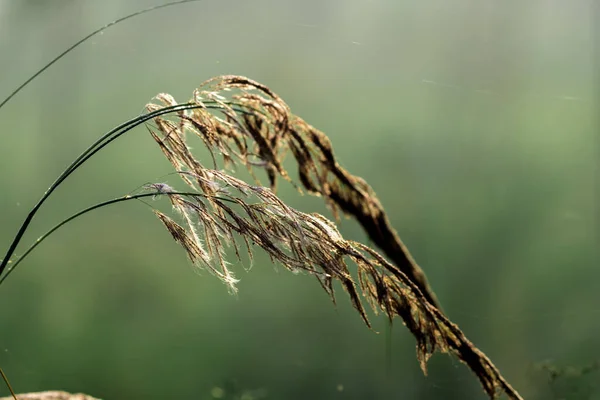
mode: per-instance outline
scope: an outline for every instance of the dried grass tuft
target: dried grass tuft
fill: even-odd
[[[252,245],[258,245],[275,261],[292,271],[305,271],[315,276],[334,303],[333,281],[340,282],[363,321],[370,326],[361,296],[375,312],[382,311],[391,320],[398,315],[416,339],[418,361],[425,374],[427,361],[435,351],[454,354],[477,375],[486,393],[492,398],[503,392],[513,399],[521,398],[487,357],[470,342],[459,328],[443,314],[425,276],[395,232],[374,192],[364,180],[349,173],[338,164],[327,136],[291,113],[286,103],[266,86],[242,76],[221,76],[207,81],[194,91],[191,103],[199,108],[178,111],[170,117],[158,116],[153,119],[154,127],[149,127],[150,133],[181,178],[198,195],[175,193],[155,184],[152,189],[169,197],[180,223],[159,211],[154,212],[175,240],[182,246],[193,263],[212,272],[235,293],[237,282],[225,259],[225,249],[231,245],[241,261],[236,237],[240,237],[248,254],[252,258]],[[274,194],[279,177],[292,181],[282,162],[289,153],[297,163],[300,184],[307,192],[322,197],[337,219],[341,212],[357,219],[373,241],[391,261],[361,243],[345,240],[332,222],[320,215],[303,213],[288,206]],[[192,153],[187,138],[191,135],[201,139],[212,156],[212,168],[205,167]],[[220,156],[226,168],[243,164],[253,176],[257,184],[251,185],[216,168]],[[173,96],[161,93],[146,109],[153,112],[177,104]],[[262,186],[254,173],[257,168],[267,173],[269,188]],[[355,281],[348,268],[348,260],[358,265],[358,276]]]

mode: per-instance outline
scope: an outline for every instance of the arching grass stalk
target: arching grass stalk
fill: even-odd
[[[58,186],[64,182],[72,173],[99,151],[124,134],[130,131],[134,128],[150,120],[163,115],[197,108],[214,109],[221,109],[222,105],[211,104],[208,101],[203,104],[193,103],[187,103],[177,104],[147,113],[134,118],[119,125],[103,135],[70,164],[52,184],[46,191],[40,199],[31,210],[20,227],[0,264],[0,283],[4,282],[3,274],[11,258],[30,224],[40,208]],[[247,110],[237,110],[240,112],[247,112]]]
[[[191,102],[179,104],[169,95],[156,96],[163,103],[147,105],[148,113],[134,118],[107,132],[81,154],[52,184],[28,214],[0,263],[0,284],[34,249],[59,228],[87,213],[104,206],[147,197],[166,196],[182,221],[181,225],[157,210],[153,210],[175,241],[182,246],[193,263],[214,273],[234,291],[237,281],[226,266],[224,245],[232,245],[241,262],[234,234],[241,236],[252,258],[250,243],[257,244],[273,259],[292,271],[303,270],[315,276],[333,301],[333,282],[338,281],[347,292],[353,305],[368,326],[369,322],[363,304],[364,300],[376,311],[382,311],[391,320],[399,316],[417,341],[417,358],[424,372],[429,358],[436,350],[454,355],[467,365],[479,379],[485,392],[492,398],[502,392],[516,400],[522,399],[487,357],[468,340],[461,330],[444,315],[424,273],[412,257],[393,228],[374,192],[364,180],[351,174],[339,165],[327,136],[291,113],[288,105],[267,86],[240,76],[222,76],[204,82],[195,92]],[[156,191],[119,197],[93,205],[60,222],[39,238],[8,268],[9,263],[23,236],[38,211],[57,187],[96,153],[133,128],[152,119],[156,126],[150,133],[182,179],[191,187],[190,192],[178,192],[163,184],[150,184]],[[310,193],[322,197],[336,218],[339,212],[355,217],[375,244],[387,255],[391,262],[367,246],[342,238],[334,223],[317,214],[306,214],[289,207],[268,188],[250,185],[221,171],[207,169],[194,157],[186,143],[186,132],[191,132],[203,140],[213,159],[219,153],[227,165],[242,163],[252,173],[254,168],[265,170],[272,190],[278,177],[292,181],[283,165],[284,156],[291,153],[297,163],[300,185]],[[78,46],[113,25],[139,15],[162,8],[202,0],[179,0],[142,10],[116,20],[98,29],[77,42],[40,69],[0,103],[0,109],[34,79]],[[346,264],[346,258],[358,266],[358,281],[354,280]],[[218,110],[224,118],[215,117],[208,110]],[[169,121],[161,116],[176,113],[176,117]],[[17,399],[3,372],[0,370],[12,394]],[[259,200],[254,203],[248,201],[249,196]]]
[[[86,213],[105,206],[147,197],[167,196],[181,224],[153,208],[155,214],[175,240],[183,247],[193,264],[209,270],[235,291],[237,282],[225,261],[224,246],[233,246],[237,257],[241,261],[234,234],[243,238],[249,256],[253,257],[250,243],[258,245],[274,260],[293,271],[303,270],[315,276],[328,295],[334,300],[333,281],[339,282],[349,295],[352,304],[366,324],[370,326],[363,302],[392,319],[398,316],[417,341],[417,358],[424,372],[429,358],[436,351],[452,354],[467,365],[478,378],[485,392],[492,398],[503,392],[515,400],[522,398],[503,377],[488,357],[469,341],[462,331],[445,316],[425,275],[395,231],[373,189],[362,179],[349,173],[338,163],[328,137],[291,112],[287,104],[267,86],[241,76],[220,76],[202,83],[188,103],[179,104],[170,95],[162,94],[156,97],[161,104],[148,104],[148,113],[131,119],[103,135],[71,163],[47,190],[25,218],[0,265],[0,284],[43,241],[61,227]],[[177,192],[164,183],[147,185],[153,192],[123,196],[93,205],[60,222],[37,240],[8,268],[15,251],[37,212],[57,187],[96,153],[133,128],[152,119],[156,128],[149,132],[189,188],[190,192]],[[386,255],[387,259],[369,247],[343,238],[334,223],[319,215],[302,213],[288,206],[273,193],[278,177],[292,181],[284,166],[284,157],[290,154],[297,163],[300,186],[310,193],[322,197],[337,219],[340,212],[356,218],[371,239]],[[180,0],[139,11],[112,22],[86,36],[48,63],[0,103],[0,109],[30,82],[75,48],[93,36],[122,21],[156,9],[201,0]],[[270,188],[250,185],[216,168],[215,154],[222,156],[226,166],[242,164],[252,173],[254,169],[264,170],[268,178]],[[195,158],[187,144],[186,134],[190,132],[201,139],[213,158],[215,169],[208,170]],[[353,278],[347,266],[348,259],[358,267],[358,279]],[[223,119],[212,114],[211,110],[218,110]],[[162,117],[174,113],[172,119]]]
[[[76,213],[57,224],[41,236],[15,261],[8,268],[5,273],[0,279],[0,283],[1,285],[4,281],[19,264],[38,246],[46,239],[56,231],[73,220],[90,212],[103,207],[128,201],[151,197],[174,195],[193,197],[206,198],[207,196],[203,194],[194,192],[184,192],[170,191],[168,192],[157,191],[153,192],[143,193],[132,195],[127,195],[101,202],[86,208]],[[215,199],[218,199],[222,201],[232,201],[228,199],[215,197]]]

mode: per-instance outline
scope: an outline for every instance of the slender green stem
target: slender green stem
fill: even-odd
[[[117,126],[102,136],[73,161],[54,182],[30,211],[13,240],[5,256],[0,263],[0,275],[1,277],[28,227],[39,209],[57,187],[79,167],[95,154],[116,139],[141,124],[156,117],[167,114],[180,111],[199,108],[212,109],[223,109],[219,104],[211,104],[183,103],[170,106],[145,114],[136,117]],[[241,109],[235,110],[243,113],[249,111]]]
[[[73,172],[87,160],[97,152],[117,138],[140,124],[157,116],[173,112],[202,107],[197,104],[187,103],[174,106],[170,106],[147,114],[141,115],[126,122],[120,125],[108,132],[99,139],[86,150],[60,175],[31,210],[22,224],[7,252],[0,264],[0,276],[1,276],[24,234],[39,209],[57,187]]]
[[[102,202],[83,209],[57,224],[52,228],[37,239],[15,262],[11,264],[4,275],[0,279],[0,283],[1,285],[10,274],[33,250],[58,229],[75,219],[94,210],[110,205],[132,200],[150,197],[168,195],[176,195],[198,197],[206,198],[209,196],[195,192],[186,192],[170,191],[168,192],[159,191],[131,195],[127,195]],[[216,196],[210,196],[213,198],[223,201],[231,202],[232,200]]]
[[[200,1],[202,0],[180,0],[147,8],[133,13],[115,20],[107,24],[84,37],[68,48],[44,66],[18,87],[6,98],[0,103],[0,109],[7,103],[26,86],[55,63],[76,48],[94,36],[101,33],[110,27],[126,20],[149,12],[163,8],[192,2]]]

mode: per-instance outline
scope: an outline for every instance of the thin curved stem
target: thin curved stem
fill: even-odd
[[[33,250],[58,229],[75,219],[94,210],[110,205],[132,200],[140,199],[150,197],[169,195],[176,195],[198,197],[207,198],[208,196],[200,193],[192,192],[186,192],[170,191],[168,192],[160,191],[159,191],[131,195],[127,195],[102,202],[83,209],[57,224],[37,239],[7,270],[5,274],[0,279],[0,285],[11,273]],[[233,202],[229,199],[216,196],[211,196],[212,198],[224,201]]]
[[[76,48],[94,36],[101,33],[110,27],[131,18],[159,9],[191,2],[202,1],[200,0],[180,0],[155,6],[142,10],[133,13],[115,20],[107,24],[84,37],[68,48],[44,66],[13,91],[11,94],[0,103],[0,109],[7,103],[26,86],[55,63]]]
[[[54,182],[31,210],[22,224],[12,242],[5,256],[0,263],[0,277],[3,273],[28,227],[39,209],[52,193],[62,182],[91,157],[114,140],[141,124],[158,116],[180,111],[199,108],[212,109],[218,109],[223,108],[218,105],[211,105],[192,103],[184,103],[170,106],[145,114],[136,117],[119,125],[103,135],[70,164]],[[243,112],[248,112],[244,110],[237,110]]]
[[[0,374],[2,377],[2,378],[7,386],[11,395],[14,400],[18,400],[18,399],[7,377],[1,367],[0,369]]]
[[[54,182],[31,210],[25,219],[16,235],[0,265],[0,276],[1,276],[24,234],[39,209],[52,193],[65,179],[88,159],[98,151],[118,137],[132,129],[136,126],[156,116],[165,114],[176,111],[197,107],[200,106],[189,103],[188,104],[166,107],[160,110],[136,117],[118,126],[105,134],[81,154]]]

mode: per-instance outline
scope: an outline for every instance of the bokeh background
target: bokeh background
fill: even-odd
[[[200,82],[219,74],[242,74],[269,85],[289,103],[293,111],[328,134],[341,161],[349,171],[366,179],[377,192],[396,229],[426,272],[446,312],[498,366],[508,380],[528,399],[600,399],[599,371],[578,371],[600,360],[600,282],[598,240],[599,160],[599,7],[594,0],[471,1],[255,0],[208,0],[155,11],[115,26],[81,46],[34,81],[0,111],[0,250],[6,249],[25,215],[56,176],[99,135],[138,113],[155,94],[167,91],[184,102]],[[399,321],[391,329],[382,316],[372,316],[377,333],[366,329],[341,292],[335,308],[314,278],[289,273],[259,254],[250,272],[237,265],[240,293],[235,297],[210,273],[197,274],[146,205],[134,202],[103,209],[85,216],[54,234],[2,285],[0,292],[0,363],[19,392],[52,389],[86,392],[105,399],[485,399],[477,381],[462,364],[442,354],[432,358],[428,377],[423,376],[415,358],[414,341]],[[0,0],[0,98],[5,98],[30,75],[78,39],[111,20],[162,1],[130,0]],[[87,205],[127,193],[144,183],[177,181],[145,129],[139,128],[97,155],[62,186],[40,212],[18,253],[55,223]],[[300,196],[284,184],[278,194],[297,209],[330,215],[319,200]],[[357,223],[347,219],[339,223],[346,237],[366,241]],[[553,383],[543,365],[559,368],[570,366]],[[9,392],[0,384],[0,396]]]

